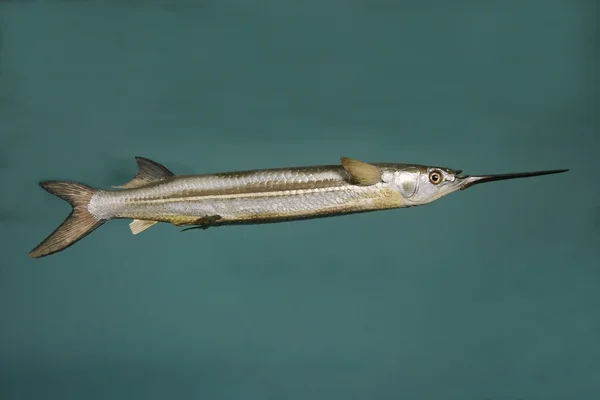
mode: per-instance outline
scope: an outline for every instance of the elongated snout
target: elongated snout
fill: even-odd
[[[553,174],[561,173],[569,171],[568,169],[561,169],[559,170],[551,170],[539,171],[527,172],[513,173],[501,174],[478,176],[459,176],[456,178],[460,181],[459,186],[460,190],[464,190],[474,185],[482,183],[489,182],[512,179],[532,177]]]

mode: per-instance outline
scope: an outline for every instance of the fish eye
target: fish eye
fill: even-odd
[[[429,173],[429,180],[432,184],[437,185],[442,182],[443,177],[441,172],[437,170],[434,170]]]

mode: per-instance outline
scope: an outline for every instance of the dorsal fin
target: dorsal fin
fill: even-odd
[[[135,157],[138,167],[138,171],[135,177],[130,181],[120,186],[112,186],[115,188],[125,189],[139,187],[153,182],[157,182],[169,177],[176,175],[164,166],[156,162],[146,158],[140,157]]]
[[[354,183],[361,185],[373,185],[380,182],[382,177],[382,171],[377,166],[361,161],[349,158],[343,157],[341,159],[342,165],[351,177]]]

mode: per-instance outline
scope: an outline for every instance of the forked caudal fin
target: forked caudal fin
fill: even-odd
[[[68,202],[72,207],[72,211],[62,224],[34,249],[28,254],[34,258],[40,258],[60,251],[74,244],[86,236],[105,222],[104,220],[99,220],[88,211],[88,205],[96,190],[80,183],[61,181],[46,181],[40,182],[40,186],[50,193]]]

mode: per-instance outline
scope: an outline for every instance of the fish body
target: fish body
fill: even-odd
[[[400,193],[393,188],[391,182],[382,181],[371,185],[352,185],[349,173],[342,166],[332,166],[307,167],[236,172],[220,174],[170,177],[156,183],[136,188],[113,191],[99,191],[92,197],[88,207],[91,213],[99,219],[123,218],[167,222],[177,225],[185,225],[207,216],[219,216],[218,224],[236,224],[274,222],[403,207],[405,203]]]
[[[340,165],[282,168],[181,176],[176,175],[164,166],[146,158],[137,157],[138,173],[133,180],[112,190],[95,189],[76,182],[46,181],[39,184],[47,191],[69,202],[74,209],[64,223],[29,253],[31,257],[38,258],[63,250],[89,234],[105,222],[112,219],[132,219],[130,226],[132,233],[137,234],[160,222],[191,228],[205,229],[212,226],[267,223],[325,217],[415,206],[429,203],[457,190],[466,188],[478,182],[548,174],[567,171],[561,170],[476,177],[460,176],[460,171],[447,168],[408,164],[370,163],[342,157]]]

